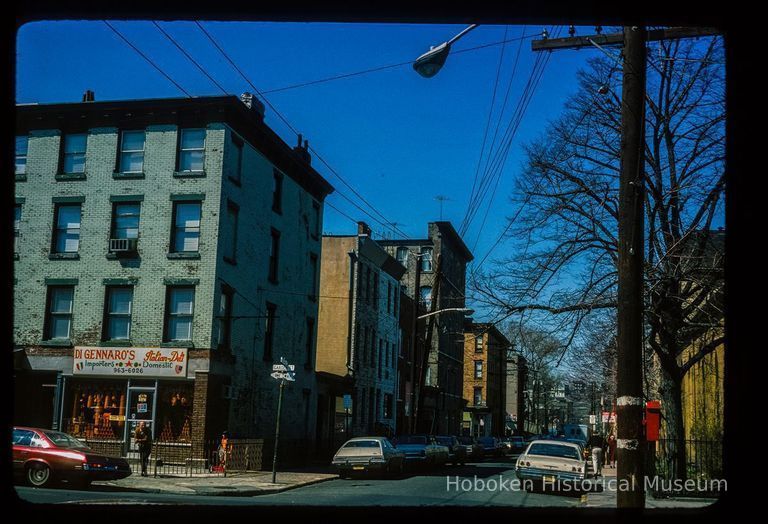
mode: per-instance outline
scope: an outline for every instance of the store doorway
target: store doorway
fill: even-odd
[[[128,386],[128,398],[126,416],[126,421],[125,450],[126,455],[138,453],[138,447],[135,441],[134,434],[140,422],[144,422],[154,441],[155,435],[155,419],[157,395],[157,383],[155,382],[154,386]]]

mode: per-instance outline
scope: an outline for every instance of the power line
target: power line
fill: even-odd
[[[161,27],[157,21],[153,21],[154,26],[171,42],[205,75],[215,86],[225,94],[229,94],[203,67],[169,34]]]
[[[187,97],[192,98],[193,96],[167,74],[146,55],[133,44],[114,27],[108,21],[104,20],[102,21],[128,45],[151,65],[175,86],[187,96]]]
[[[228,62],[238,73],[275,113],[279,118],[294,134],[298,136],[298,132],[290,123],[251,81],[235,63],[216,40],[202,25],[198,20],[194,22]],[[391,229],[406,238],[408,237],[402,232],[392,227],[386,217],[373,206],[364,198],[334,169],[330,165],[315,149],[310,146],[309,149],[334,175],[369,207],[377,214],[385,220],[382,222],[363,209],[350,199],[342,194],[343,196],[359,209],[386,228]]]

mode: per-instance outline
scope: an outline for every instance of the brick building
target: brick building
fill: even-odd
[[[465,322],[464,349],[463,395],[467,403],[462,424],[462,434],[476,436],[494,436],[501,437],[505,435],[507,378],[506,374],[507,352],[511,345],[508,339],[492,324]]]
[[[378,434],[391,435],[396,431],[395,411],[397,394],[398,360],[401,338],[399,319],[400,278],[406,270],[372,239],[370,227],[361,222],[356,236],[323,236],[323,255],[320,274],[320,299],[318,333],[318,347],[316,367],[321,393],[318,409],[318,439],[327,448],[334,449],[350,436]],[[343,395],[352,397],[348,408],[344,408]]]
[[[417,378],[421,367],[423,386],[415,431],[442,434],[459,434],[464,404],[462,385],[464,342],[463,332],[464,314],[460,311],[449,311],[418,321],[418,338],[415,345]],[[376,240],[381,245],[407,269],[401,280],[405,293],[416,301],[420,314],[445,309],[466,308],[465,292],[466,266],[474,257],[450,222],[429,222],[427,239]],[[410,418],[413,400],[410,395],[403,400],[404,416]],[[420,366],[421,351],[422,347],[427,347],[425,366]],[[420,264],[419,289],[416,289],[416,264]]]
[[[130,429],[140,420],[148,421],[156,439],[186,445],[214,437],[225,429],[238,436],[268,436],[273,433],[278,389],[270,375],[272,363],[283,356],[296,365],[296,382],[286,388],[284,401],[295,408],[283,411],[284,437],[304,440],[314,434],[316,399],[314,363],[318,279],[317,271],[320,255],[323,200],[333,189],[311,166],[306,146],[288,147],[263,121],[263,106],[245,93],[240,101],[234,96],[16,106],[16,212],[14,282],[14,329],[15,423],[60,428],[93,441],[102,441],[125,453],[130,445]]]

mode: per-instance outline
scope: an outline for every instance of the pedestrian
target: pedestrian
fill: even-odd
[[[601,437],[602,443],[602,447],[603,455],[602,453],[603,462],[603,466],[607,468],[607,463],[609,456],[609,446],[608,439],[602,436]]]
[[[595,478],[602,475],[603,453],[602,447],[601,443],[602,437],[595,436],[592,443],[591,456],[592,464]]]
[[[218,450],[218,454],[219,466],[224,467],[226,466],[227,456],[229,450],[228,439],[228,432],[224,431],[222,434],[220,444]]]
[[[615,468],[616,454],[616,447],[617,443],[615,435],[611,434],[608,439],[609,459],[609,463],[611,468]]]
[[[140,456],[141,468],[141,476],[148,476],[147,471],[147,467],[152,447],[152,438],[150,430],[146,426],[144,421],[141,421],[134,434],[134,438],[137,444]]]

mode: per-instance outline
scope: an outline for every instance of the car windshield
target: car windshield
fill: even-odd
[[[453,444],[452,439],[453,438],[447,437],[437,437],[437,443],[443,445],[447,446],[451,446]]]
[[[425,445],[427,444],[427,440],[425,436],[403,436],[397,438],[397,444],[416,444]]]
[[[375,440],[356,440],[348,442],[344,445],[344,448],[379,448],[379,442]]]
[[[561,445],[553,443],[536,443],[531,445],[531,446],[527,453],[529,455],[535,455],[546,456],[579,460],[580,458],[578,450],[572,446]]]
[[[84,443],[73,437],[64,433],[49,431],[43,432],[47,438],[53,442],[55,446],[63,448],[82,449],[90,449]]]

